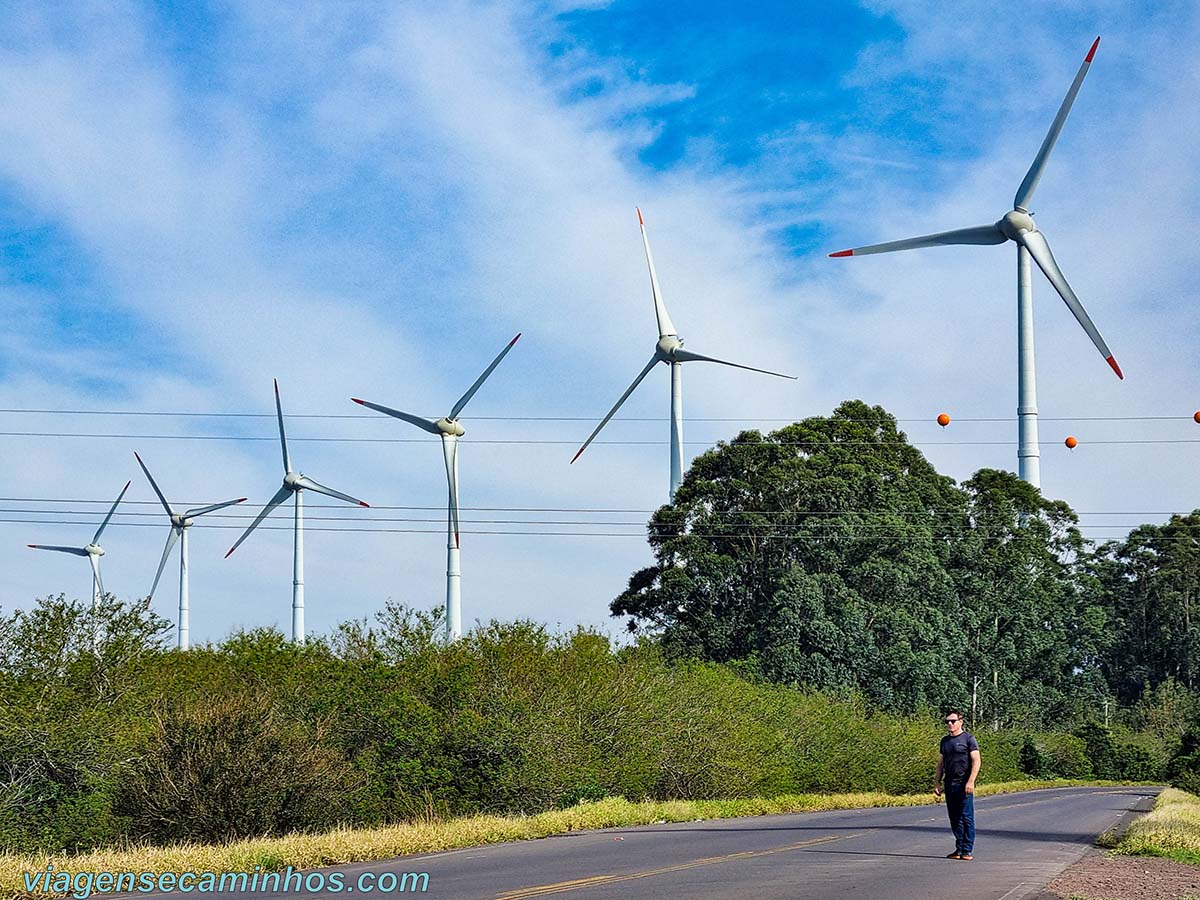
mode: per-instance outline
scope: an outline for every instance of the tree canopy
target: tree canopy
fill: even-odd
[[[612,614],[627,616],[630,630],[656,635],[670,653],[724,662],[740,661],[770,680],[823,688],[852,687],[886,708],[910,709],[923,705],[976,705],[988,716],[1035,724],[1105,692],[1100,670],[1108,623],[1074,512],[1063,501],[1051,501],[1010,473],[984,469],[960,486],[934,469],[883,408],[848,400],[827,417],[813,417],[764,435],[750,430],[696,458],[673,500],[654,514],[648,535],[656,563],[631,575],[628,587],[611,605]]]

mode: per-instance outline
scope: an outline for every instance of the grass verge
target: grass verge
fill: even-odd
[[[1130,855],[1143,855],[1164,857],[1187,863],[1200,865],[1200,797],[1168,787],[1159,796],[1152,811],[1134,821],[1112,848],[1115,853]]]
[[[0,900],[25,897],[23,874],[43,870],[51,863],[57,872],[232,872],[281,869],[286,866],[310,868],[387,859],[403,855],[424,854],[479,845],[540,838],[579,830],[764,815],[862,808],[928,805],[934,802],[931,794],[903,795],[858,793],[850,794],[798,794],[767,798],[655,802],[633,802],[617,797],[529,816],[484,816],[412,822],[373,828],[339,828],[327,832],[245,840],[216,845],[133,846],[98,850],[80,854],[0,854]],[[1115,782],[1077,781],[1020,781],[978,786],[977,797],[1055,787],[1111,785]],[[1192,832],[1192,845],[1200,852],[1200,832]],[[1196,827],[1200,828],[1200,811],[1194,811]]]

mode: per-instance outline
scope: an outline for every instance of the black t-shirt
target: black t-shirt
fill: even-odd
[[[979,746],[974,736],[964,730],[957,736],[947,735],[941,739],[940,752],[943,762],[943,774],[946,784],[963,784],[967,781],[971,768],[970,752],[979,750]]]

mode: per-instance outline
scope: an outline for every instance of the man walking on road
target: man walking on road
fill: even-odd
[[[963,730],[963,718],[960,711],[952,710],[944,717],[949,733],[941,739],[935,775],[934,794],[940,798],[943,791],[943,776],[948,815],[956,841],[955,851],[947,858],[971,861],[975,836],[973,799],[975,783],[981,764],[981,759],[978,744],[974,736]]]

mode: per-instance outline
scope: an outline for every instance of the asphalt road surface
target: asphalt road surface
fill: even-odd
[[[1019,900],[1036,897],[1048,881],[1087,852],[1097,836],[1151,806],[1156,788],[1065,788],[995,796],[976,800],[977,838],[973,862],[945,859],[954,847],[944,805],[755,817],[578,832],[540,840],[488,846],[321,870],[326,875],[338,871],[346,886],[355,886],[363,873],[428,873],[426,896],[467,900],[522,900],[539,897],[593,900],[652,898],[766,900],[919,900]],[[382,900],[382,890],[323,893],[344,900]],[[306,897],[305,893],[270,894],[222,894],[222,898]]]

